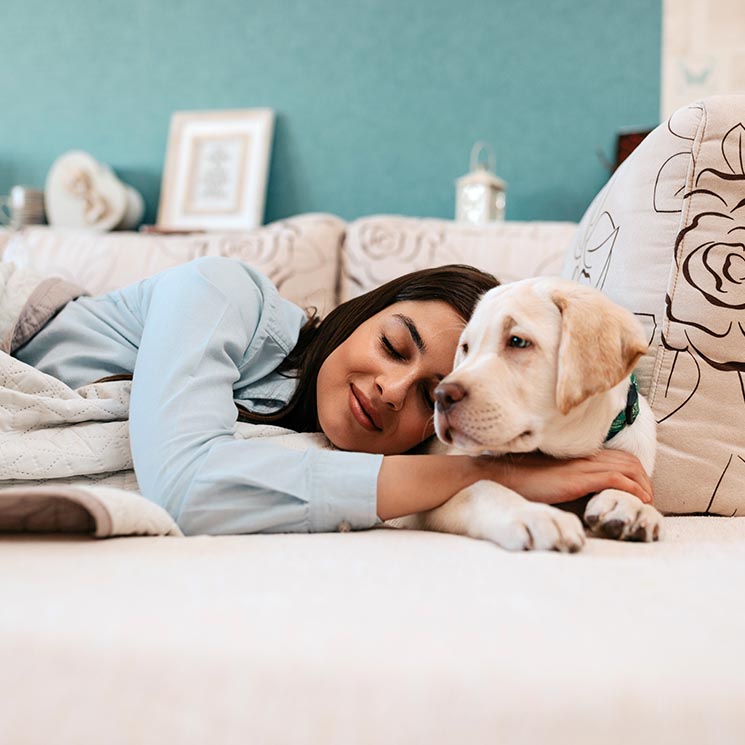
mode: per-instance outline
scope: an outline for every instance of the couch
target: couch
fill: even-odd
[[[649,545],[591,538],[580,554],[508,553],[489,544],[457,536],[380,528],[369,531],[303,535],[93,538],[90,534],[17,534],[0,537],[0,742],[4,743],[276,743],[338,745],[354,743],[647,744],[736,743],[745,731],[745,538],[745,521],[719,516],[745,506],[745,442],[729,412],[703,400],[691,407],[690,383],[672,374],[696,371],[705,388],[728,392],[741,373],[685,332],[704,326],[685,296],[675,311],[676,289],[699,246],[727,245],[720,263],[733,294],[745,278],[739,256],[742,238],[724,216],[710,228],[728,237],[696,241],[687,255],[685,240],[713,209],[690,209],[693,199],[714,199],[690,184],[706,169],[734,167],[723,183],[739,188],[735,140],[713,135],[745,120],[745,100],[733,97],[706,101],[670,120],[627,160],[579,223],[507,223],[485,227],[393,216],[370,216],[348,224],[333,215],[303,215],[244,234],[166,236],[129,233],[99,235],[39,228],[0,234],[2,261],[75,280],[95,294],[201,255],[236,255],[264,269],[289,298],[322,311],[403,271],[453,261],[471,262],[507,280],[561,272],[600,287],[647,320],[651,351],[639,366],[640,385],[656,402],[661,438],[661,473],[654,478],[666,512],[662,540]],[[708,479],[717,467],[729,490],[719,512]],[[701,407],[716,407],[708,422],[701,421]],[[727,217],[738,204],[724,193]],[[724,166],[709,163],[724,153]]]

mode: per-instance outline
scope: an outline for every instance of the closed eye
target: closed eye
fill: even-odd
[[[389,339],[383,334],[379,338],[381,345],[389,356],[394,359],[398,361],[405,361],[405,356],[398,351],[391,343]]]
[[[509,338],[508,342],[508,346],[514,348],[526,348],[532,346],[532,343],[528,340],[518,336],[514,335]]]

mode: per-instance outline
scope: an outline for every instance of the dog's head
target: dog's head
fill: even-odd
[[[485,293],[461,337],[453,372],[436,388],[436,432],[440,439],[470,454],[541,451],[562,451],[558,441],[566,435],[566,425],[577,420],[577,412],[596,395],[611,390],[626,378],[648,346],[641,325],[632,313],[614,304],[599,291],[568,280],[553,278],[536,278],[504,285]]]

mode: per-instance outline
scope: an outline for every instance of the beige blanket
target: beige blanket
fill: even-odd
[[[121,381],[93,384],[74,391],[60,381],[0,352],[0,532],[37,532],[90,533],[99,537],[130,535],[182,535],[169,513],[139,494],[130,452],[128,424],[130,381]],[[295,449],[332,446],[322,434],[299,434],[278,427],[237,424],[234,436],[245,439],[272,437],[278,444]]]

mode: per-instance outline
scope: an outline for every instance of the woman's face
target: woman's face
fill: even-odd
[[[460,334],[466,324],[452,307],[441,301],[406,301],[393,304],[358,327],[324,362],[318,374],[317,385],[318,418],[321,428],[334,445],[345,450],[389,454],[402,454],[433,434],[434,388],[451,370]]]

